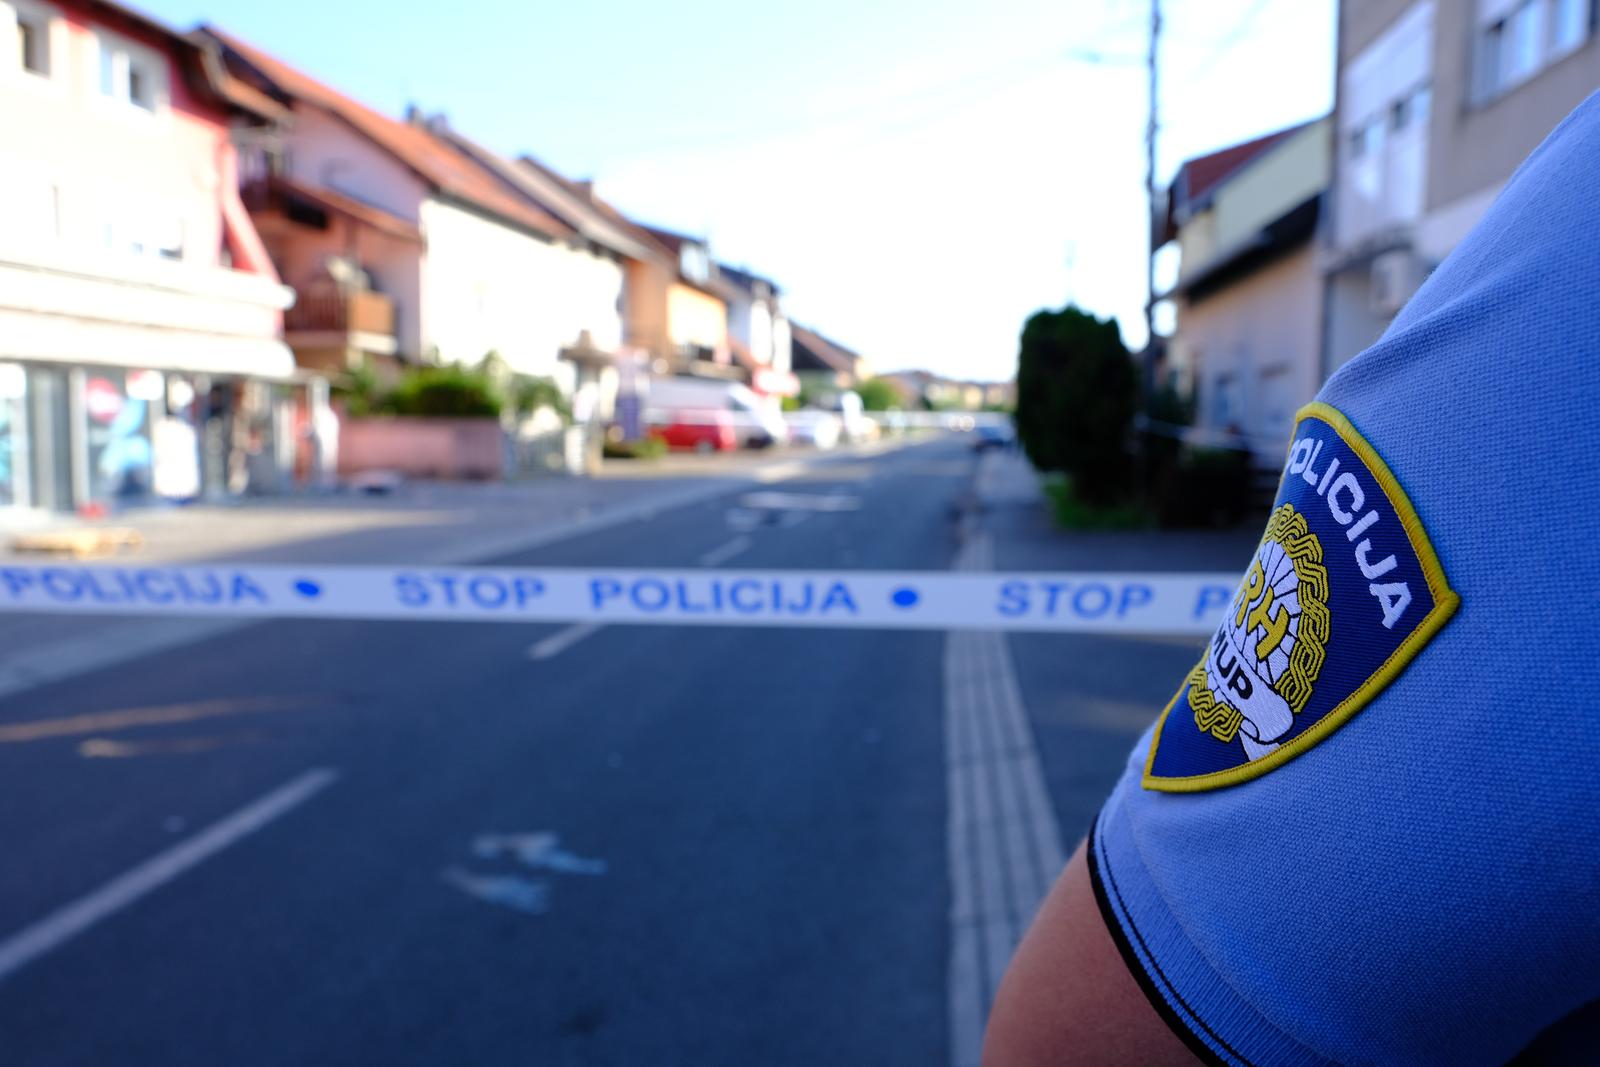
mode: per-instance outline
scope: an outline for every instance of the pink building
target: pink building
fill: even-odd
[[[292,461],[295,440],[285,403],[295,364],[281,337],[283,311],[291,302],[240,200],[236,139],[269,137],[286,112],[270,99],[230,78],[209,43],[198,43],[126,8],[99,0],[0,0],[0,505],[64,509],[94,502],[270,488]]]

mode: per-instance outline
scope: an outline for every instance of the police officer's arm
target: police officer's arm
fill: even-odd
[[[985,1067],[1031,1067],[1035,1065],[1134,1063],[1150,1065],[1195,1063],[1183,1042],[1155,1011],[1124,963],[1095,900],[1081,843],[1041,908],[1008,969],[992,1011],[983,1056]]]

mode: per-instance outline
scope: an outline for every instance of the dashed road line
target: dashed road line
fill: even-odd
[[[700,565],[704,567],[715,567],[740,554],[750,548],[753,543],[750,537],[743,535],[739,535],[720,546],[702,554],[699,558]]]
[[[329,768],[311,769],[183,842],[154,856],[93,891],[0,942],[0,981],[171,881],[208,858],[243,839],[312,798],[338,778],[338,772]]]
[[[582,622],[566,627],[530,646],[526,653],[529,659],[540,661],[552,658],[603,628],[601,624],[589,622]]]

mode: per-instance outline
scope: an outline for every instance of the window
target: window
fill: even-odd
[[[1526,81],[1548,65],[1581,45],[1588,38],[1591,29],[1593,0],[1522,0],[1494,5],[1496,17],[1483,23],[1479,29],[1476,47],[1475,77],[1478,102],[1487,101]]]
[[[20,70],[43,77],[49,77],[51,73],[50,33],[52,18],[48,9],[26,3],[8,3],[0,0],[0,20],[9,15],[14,18],[16,39],[15,52]],[[4,21],[0,21],[0,30],[4,25]]]
[[[151,82],[148,73],[136,63],[130,63],[128,71],[128,99],[137,106],[153,112],[155,105]]]
[[[1502,69],[1502,54],[1506,37],[1506,24],[1503,19],[1489,25],[1481,34],[1478,49],[1478,82],[1480,98],[1486,98],[1498,92],[1503,80]]]
[[[1358,160],[1370,156],[1376,156],[1382,152],[1386,123],[1381,115],[1364,122],[1351,133],[1351,157]]]
[[[102,240],[106,248],[115,251],[179,261],[183,258],[185,225],[179,214],[165,214],[146,205],[113,201],[108,206],[101,228]]]
[[[1390,110],[1391,126],[1396,131],[1404,130],[1411,120],[1410,109],[1410,97],[1402,97],[1393,103]]]
[[[1411,98],[1410,113],[1413,124],[1426,130],[1431,118],[1431,85],[1423,85],[1414,91]]]
[[[1588,36],[1591,23],[1591,0],[1556,0],[1552,32],[1552,48],[1556,55],[1564,54],[1580,45]]]
[[[680,249],[680,269],[685,278],[696,283],[703,284],[709,280],[710,272],[709,256],[704,246],[686,242]]]
[[[1531,0],[1514,11],[1507,22],[1503,46],[1507,49],[1502,69],[1507,84],[1523,80],[1532,75],[1539,67],[1543,50],[1544,19],[1545,3],[1541,0]]]
[[[1431,86],[1424,85],[1413,90],[1395,101],[1390,107],[1390,124],[1395,133],[1411,128],[1426,128],[1431,114]]]
[[[165,97],[164,69],[158,57],[135,46],[102,36],[99,41],[99,92],[107,99],[129,104],[147,112],[157,112]]]

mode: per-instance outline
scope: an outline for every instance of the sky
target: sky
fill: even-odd
[[[1145,68],[1150,0],[990,0],[983,4],[900,0],[727,0],[456,1],[409,18],[403,5],[356,0],[135,0],[143,10],[182,29],[205,21],[236,34],[371,106],[399,116],[409,103],[447,115],[452,126],[507,155],[530,153],[572,178],[593,178],[600,194],[637,219],[709,238],[715,258],[777,281],[789,316],[857,350],[879,370],[922,368],[959,378],[1004,379],[1014,373],[1018,332],[1031,312],[1072,302],[1119,321],[1130,348],[1143,345]],[[1334,0],[1163,0],[1158,174],[1165,183],[1184,159],[1325,113],[1332,103]]]

